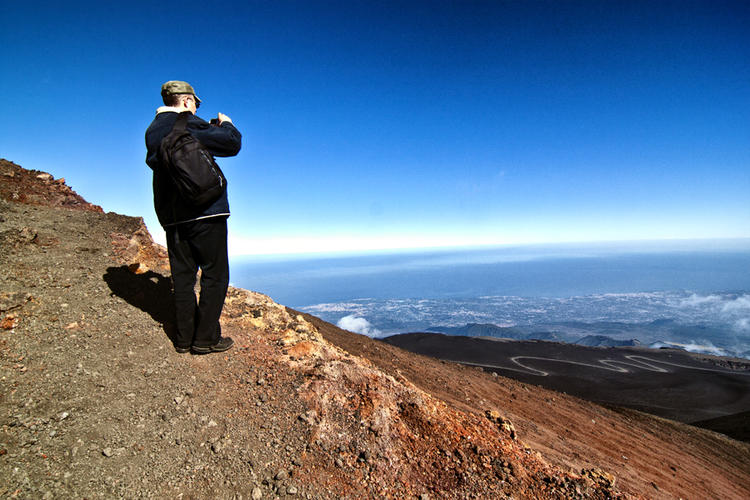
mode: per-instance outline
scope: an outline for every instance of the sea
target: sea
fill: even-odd
[[[259,256],[234,257],[231,262],[232,285],[266,294],[281,304],[315,315],[350,331],[378,338],[399,333],[428,331],[457,334],[470,331],[469,325],[491,325],[483,334],[599,345],[636,344],[653,347],[672,347],[718,355],[750,358],[750,239],[510,246],[399,251],[358,254]]]

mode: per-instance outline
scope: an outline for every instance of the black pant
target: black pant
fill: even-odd
[[[176,347],[211,346],[218,342],[221,335],[219,320],[224,303],[229,281],[229,272],[227,246],[227,228],[226,217],[213,217],[166,228],[167,242],[174,292],[177,332],[174,342]],[[202,271],[200,283],[200,298],[197,304],[194,290],[198,268]]]

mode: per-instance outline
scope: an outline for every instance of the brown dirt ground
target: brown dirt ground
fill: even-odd
[[[617,412],[553,392],[408,353],[285,309],[260,294],[230,288],[222,320],[225,333],[235,338],[236,346],[226,353],[203,356],[176,353],[169,342],[174,315],[163,249],[153,244],[140,219],[107,213],[85,202],[61,181],[0,159],[0,382],[0,498],[95,498],[615,498],[624,496],[638,498],[749,498],[747,445],[707,432],[633,412]]]
[[[494,377],[485,371],[414,354],[382,342],[341,330],[312,316],[306,316],[321,332],[326,339],[354,354],[369,359],[385,372],[401,374],[422,389],[462,411],[478,414],[486,408],[499,408],[514,424],[520,439],[552,463],[577,470],[595,466],[611,472],[618,478],[617,486],[625,493],[650,498],[750,498],[750,446],[720,434],[632,410],[608,408],[560,393],[501,377]]]
[[[608,406],[627,407],[665,418],[691,424],[721,417],[715,424],[717,428],[723,426],[724,433],[736,439],[750,432],[750,426],[743,425],[742,416],[750,407],[750,360],[693,353],[677,349],[650,349],[642,346],[596,347],[536,340],[530,341],[448,335],[432,333],[409,333],[390,336],[383,341],[412,352],[472,366],[479,366],[488,371]],[[711,429],[709,420],[698,426]]]

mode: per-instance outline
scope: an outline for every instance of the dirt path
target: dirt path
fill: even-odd
[[[0,404],[1,445],[0,470],[0,495],[34,498],[109,497],[175,497],[183,493],[203,498],[243,496],[250,499],[254,487],[267,494],[294,486],[294,472],[306,447],[308,431],[296,417],[305,413],[294,391],[299,382],[272,361],[274,356],[252,331],[229,327],[228,333],[237,339],[237,348],[223,355],[197,356],[176,354],[161,323],[170,313],[169,280],[159,273],[132,274],[126,267],[115,265],[113,247],[102,235],[133,234],[138,220],[75,210],[61,214],[50,208],[3,204],[3,227],[19,228],[2,231],[1,284],[4,314],[18,324],[0,333],[0,370],[3,388]],[[280,471],[286,471],[287,480],[273,480]]]

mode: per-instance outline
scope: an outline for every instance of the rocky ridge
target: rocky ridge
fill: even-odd
[[[29,171],[0,159],[0,264],[5,271],[0,280],[0,376],[3,387],[0,408],[0,496],[9,498],[130,497],[241,498],[560,498],[673,497],[674,492],[660,490],[658,485],[630,485],[621,493],[616,475],[595,465],[547,458],[530,445],[499,403],[467,408],[434,396],[405,369],[403,373],[321,332],[335,327],[290,310],[259,293],[230,288],[222,320],[224,332],[234,338],[237,346],[226,353],[203,356],[175,353],[168,338],[174,327],[165,250],[153,243],[141,219],[101,211],[44,172]],[[746,479],[733,489],[721,482],[722,493],[742,495],[750,489]],[[421,357],[403,354],[416,363]]]

